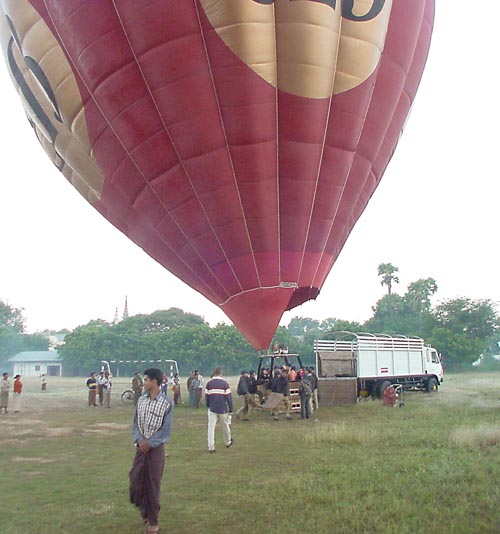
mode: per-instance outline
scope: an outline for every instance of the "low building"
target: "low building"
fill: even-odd
[[[13,375],[19,374],[24,377],[38,377],[42,375],[55,376],[62,376],[62,360],[59,354],[55,351],[23,351],[8,359],[8,363],[13,367],[12,371]]]

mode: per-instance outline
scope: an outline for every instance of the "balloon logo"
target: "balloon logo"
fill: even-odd
[[[220,307],[257,350],[268,347],[283,312],[316,297],[352,229],[377,186],[392,155],[417,90],[429,48],[434,15],[434,0],[163,0],[85,0],[2,0],[0,7],[0,35],[7,64],[36,135],[58,169],[101,214],[172,273]]]
[[[228,47],[256,73],[275,87],[292,94],[312,98],[323,98],[351,89],[367,79],[377,67],[384,44],[393,0],[370,0],[371,7],[366,11],[366,2],[328,0],[321,2],[313,0],[200,0],[211,24]],[[358,16],[360,5],[365,11]]]

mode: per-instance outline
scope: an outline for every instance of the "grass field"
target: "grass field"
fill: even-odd
[[[206,409],[193,410],[182,405],[176,409],[162,489],[161,533],[335,533],[500,533],[500,374],[448,375],[438,394],[407,393],[404,408],[387,408],[378,401],[366,400],[355,406],[321,407],[312,420],[273,421],[267,413],[255,412],[249,422],[233,420],[234,447],[225,449],[220,431],[216,434],[217,454],[206,453]],[[120,404],[119,393],[131,383],[129,378],[115,378],[112,409],[87,407],[84,378],[49,378],[47,393],[41,393],[39,379],[26,379],[22,413],[0,416],[0,533],[136,534],[143,531],[137,510],[128,502],[128,475],[134,451],[129,430],[134,408]]]

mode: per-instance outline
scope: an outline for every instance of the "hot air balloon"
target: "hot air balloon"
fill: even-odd
[[[351,231],[376,188],[393,153],[414,98],[427,57],[434,16],[434,0],[107,0],[0,0],[2,50],[33,129],[54,164],[80,193],[108,220],[177,277],[220,307],[256,349],[267,348],[284,312],[316,297]]]

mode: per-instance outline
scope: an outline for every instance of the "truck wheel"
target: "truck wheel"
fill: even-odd
[[[434,378],[430,378],[427,383],[426,386],[426,391],[429,393],[434,393],[438,392],[438,383],[436,379]]]
[[[387,381],[382,381],[378,389],[378,394],[377,396],[381,399],[383,398],[383,394],[386,388],[390,386],[391,386],[391,382]]]

